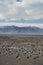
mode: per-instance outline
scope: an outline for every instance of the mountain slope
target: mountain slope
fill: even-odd
[[[33,34],[38,34],[36,33],[41,34],[43,34],[43,29],[41,29],[37,27],[22,27],[10,26],[2,26],[4,27],[0,27],[0,34],[3,33],[7,33],[8,35],[8,33],[12,34],[17,33],[21,33],[21,34],[25,33],[28,34],[26,33],[30,34],[28,33]]]

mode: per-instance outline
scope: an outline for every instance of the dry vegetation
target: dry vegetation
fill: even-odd
[[[14,36],[10,37],[7,36],[3,37],[5,36],[0,36],[0,65],[43,65],[43,36],[31,36],[27,37],[29,36],[25,37],[26,36],[22,37],[12,37]]]

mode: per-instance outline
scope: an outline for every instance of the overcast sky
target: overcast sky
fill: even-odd
[[[43,0],[22,0],[18,2],[17,0],[0,0],[0,20],[6,19],[5,20],[20,20],[20,19],[24,19],[24,20],[37,20],[37,19],[43,19]],[[40,20],[40,23],[38,22],[39,24],[36,23],[36,24],[35,23],[36,21],[34,21],[34,23],[33,24],[28,22],[26,23],[26,22],[24,23],[25,24],[25,26],[32,25],[34,26],[35,25],[35,26],[43,27],[43,25]],[[23,22],[21,20],[20,23],[17,21],[17,22],[14,21],[12,24],[12,25],[17,25],[18,24],[18,26],[23,26]],[[8,22],[6,23],[6,22],[2,22],[2,23],[0,22],[0,27],[1,25],[11,25],[11,23]],[[42,26],[39,26],[39,25],[42,25]],[[22,23],[20,24],[20,23]]]

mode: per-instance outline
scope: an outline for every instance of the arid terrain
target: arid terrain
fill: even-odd
[[[26,36],[28,37],[24,36],[25,37],[21,36],[22,37],[17,36],[13,37],[15,36],[0,36],[0,65],[43,65],[43,36]]]

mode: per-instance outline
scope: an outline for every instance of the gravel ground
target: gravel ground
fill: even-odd
[[[35,36],[37,37],[33,36],[35,37],[0,37],[0,65],[43,65],[43,36]]]

